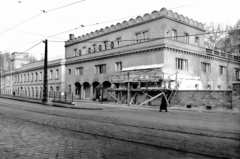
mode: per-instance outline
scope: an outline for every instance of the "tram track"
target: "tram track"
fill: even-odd
[[[211,130],[195,129],[201,131],[206,131],[206,133],[202,133],[191,132],[179,130],[175,130],[160,128],[149,127],[141,126],[130,124],[125,124],[114,122],[110,122],[102,120],[96,120],[83,118],[77,117],[70,117],[65,115],[61,115],[56,113],[48,113],[40,111],[33,110],[20,108],[12,107],[1,103],[0,106],[14,109],[27,111],[30,112],[42,114],[55,116],[60,117],[68,118],[73,119],[88,121],[92,121],[101,123],[112,124],[120,126],[132,127],[137,128],[147,129],[160,131],[164,131],[178,133],[193,135],[202,136],[212,137],[219,138],[227,139],[240,140],[240,133],[226,132],[219,131],[213,130]],[[231,137],[228,137],[216,135],[220,133],[225,133],[235,135]],[[214,134],[207,134],[207,132],[211,132]],[[17,106],[15,105],[11,104],[13,105],[11,106]],[[195,130],[194,128],[193,132]],[[237,136],[239,137],[234,137]]]
[[[129,137],[123,137],[110,134],[104,132],[104,129],[101,129],[102,133],[100,133],[93,131],[89,131],[84,129],[80,130],[77,130],[73,128],[61,126],[54,124],[51,121],[43,123],[41,120],[43,117],[36,121],[30,119],[13,116],[10,117],[6,116],[2,113],[0,113],[0,117],[12,118],[26,122],[34,123],[39,125],[52,127],[58,129],[66,130],[78,133],[82,133],[112,139],[123,141],[147,145],[149,146],[160,147],[174,150],[186,152],[200,155],[212,157],[218,157],[222,158],[224,155],[224,158],[228,158],[226,154],[214,154],[208,153],[209,151],[203,152],[205,151],[197,151],[194,149],[189,149],[185,147],[178,146],[172,147],[168,145],[158,145],[154,143],[148,142],[155,138],[160,141],[164,140],[173,141],[177,143],[179,143],[183,141],[178,141],[175,139],[158,136],[152,136],[152,134],[140,134],[143,138],[150,138],[152,139],[147,142],[145,142],[141,140],[137,140],[133,138]],[[9,104],[4,103],[0,103],[0,106],[3,107],[16,110],[34,113],[42,115],[52,116],[58,118],[63,118],[61,119],[66,120],[70,119],[73,120],[77,120],[89,122],[94,122],[100,124],[110,124],[116,126],[120,130],[124,128],[125,129],[140,129],[144,132],[152,131],[156,131],[156,133],[173,133],[178,134],[189,135],[189,137],[202,137],[218,139],[230,140],[234,140],[239,142],[239,138],[233,136],[239,136],[239,134],[230,132],[226,132],[224,133],[229,133],[233,135],[232,137],[228,135],[228,137],[211,134],[207,134],[207,132],[203,133],[190,132],[179,130],[170,130],[162,128],[158,128],[142,126],[130,124],[114,122],[110,121],[99,120],[89,119],[78,117],[70,117],[65,115],[57,114],[59,113],[45,112],[37,110],[36,110],[21,108],[17,108],[18,106],[13,104],[12,103],[10,107]],[[138,133],[135,134],[131,131],[132,135],[139,135]],[[213,132],[215,133],[219,133],[221,132],[215,131]],[[210,146],[208,145],[204,145],[204,144],[201,146]],[[188,143],[187,142],[188,146],[192,144]]]
[[[181,151],[179,152],[189,153],[206,157],[215,158],[225,158],[227,157],[218,156],[210,154],[199,152],[195,152],[184,149],[172,147],[165,146],[161,146],[153,144],[148,142],[149,143],[133,140],[129,138],[125,139],[112,136],[101,134],[91,132],[81,131],[73,129],[63,127],[59,126],[46,124],[29,120],[16,117],[8,117],[1,114],[0,118],[8,118],[20,121],[27,123],[31,123],[34,124],[51,128],[58,129],[66,131],[69,131],[74,133],[78,133],[90,135],[94,136],[99,137],[107,138],[111,140],[116,140],[130,143],[139,144],[147,146],[151,146],[157,148],[165,148],[170,150]]]

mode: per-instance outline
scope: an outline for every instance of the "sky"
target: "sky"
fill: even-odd
[[[155,10],[159,11],[163,7],[193,19],[199,22],[208,24],[210,22],[234,25],[240,17],[240,12],[239,8],[240,4],[240,0],[155,0],[74,0],[0,0],[0,52],[26,52],[40,59],[44,53],[44,45],[43,40],[48,39],[48,56],[49,60],[63,57],[65,52],[64,41],[69,40],[69,34],[75,34],[75,37],[80,36],[105,27],[122,22],[146,13],[150,13]],[[44,14],[42,10],[48,11]],[[65,6],[67,7],[60,8],[60,7]],[[83,25],[86,27],[79,27]]]

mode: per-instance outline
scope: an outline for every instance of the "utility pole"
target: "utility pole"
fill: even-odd
[[[43,88],[43,97],[42,102],[45,103],[47,102],[48,86],[48,78],[47,73],[48,75],[47,70],[48,65],[47,67],[48,59],[48,41],[47,39],[44,41],[42,42],[45,43],[45,51],[44,66],[44,73]]]

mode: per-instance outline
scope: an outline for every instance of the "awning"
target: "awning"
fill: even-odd
[[[136,66],[126,67],[122,69],[122,72],[133,71],[144,70],[153,69],[157,69],[162,68],[164,64],[153,64],[149,65],[144,65]]]

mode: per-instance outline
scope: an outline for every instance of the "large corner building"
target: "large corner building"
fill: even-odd
[[[96,98],[96,89],[100,84],[103,88],[103,96],[107,95],[106,89],[112,86],[112,74],[120,73],[123,68],[161,64],[163,72],[169,75],[173,74],[177,72],[177,78],[182,81],[179,89],[186,90],[204,90],[208,89],[213,90],[224,90],[231,89],[232,82],[239,80],[240,57],[222,52],[206,49],[204,44],[205,32],[203,24],[187,17],[163,8],[159,11],[153,11],[152,13],[141,16],[106,27],[81,36],[70,35],[69,40],[65,42],[65,59],[62,59],[49,62],[48,72],[49,84],[49,90],[62,92],[73,93],[75,98],[89,100]],[[43,61],[31,64],[27,64],[10,72],[5,73],[2,77],[2,82],[1,86],[2,90],[10,94],[14,91],[19,92],[22,90],[29,92],[41,91],[43,82]]]

